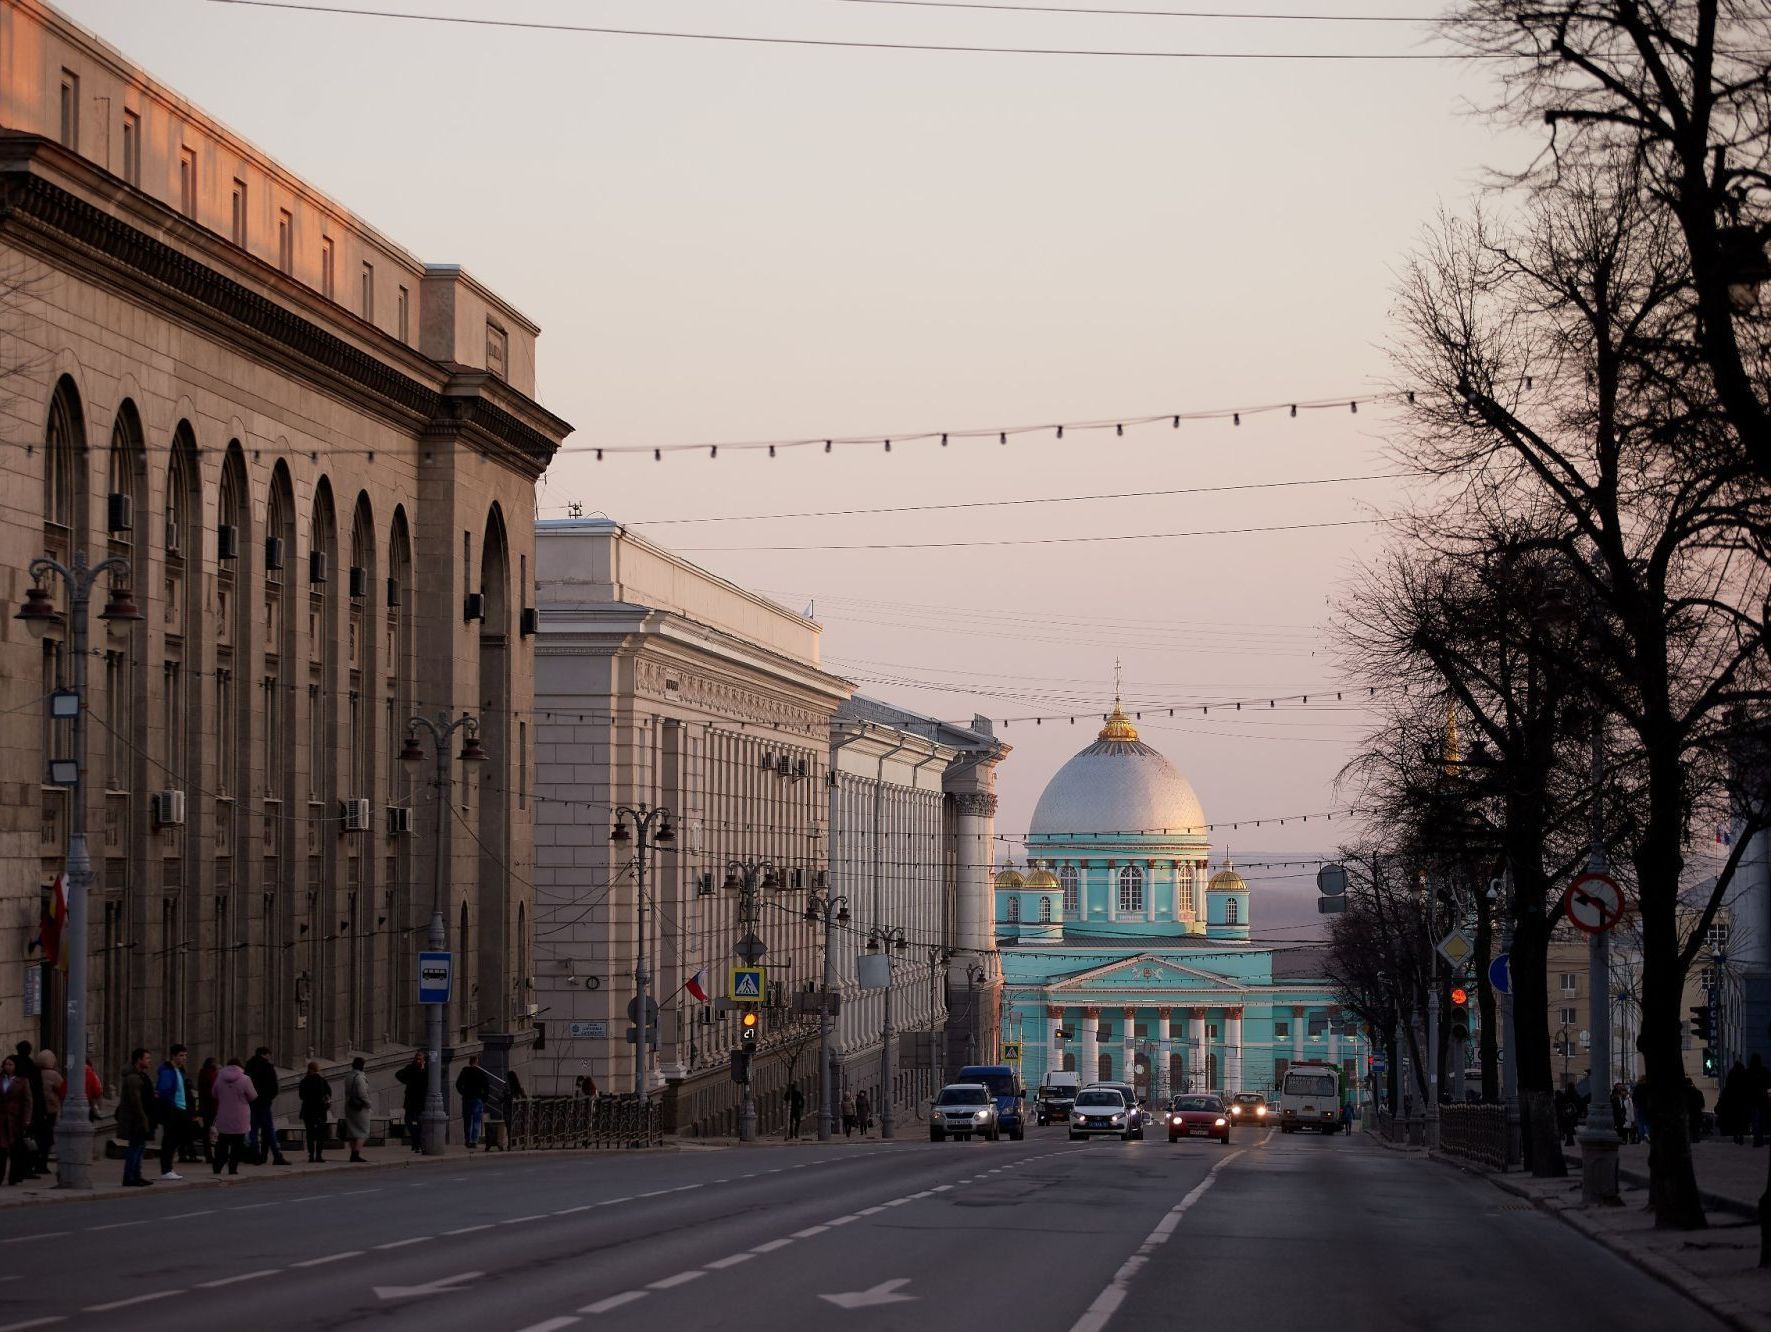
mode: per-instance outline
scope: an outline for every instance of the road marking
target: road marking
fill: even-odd
[[[263,1269],[225,1278],[199,1283],[197,1288],[204,1289],[215,1289],[275,1274],[282,1269]]]
[[[493,1223],[485,1223],[441,1232],[446,1236],[454,1236],[482,1231],[493,1228]]]
[[[341,1198],[366,1195],[380,1192],[382,1190],[378,1187],[340,1193],[332,1196],[337,1198]]]
[[[94,1233],[104,1231],[150,1224],[149,1219],[142,1219],[108,1224],[86,1228],[88,1233]]]
[[[362,1255],[364,1250],[352,1250],[332,1254],[317,1258],[291,1264],[291,1268],[311,1268],[325,1265]]]
[[[214,1214],[219,1209],[205,1209],[168,1216],[162,1219],[167,1221],[192,1218]]]
[[[431,1236],[418,1236],[373,1246],[378,1251],[392,1250],[428,1241],[434,1237]]]
[[[0,1242],[8,1244],[28,1242],[43,1239],[65,1237],[73,1232],[67,1231],[46,1232],[30,1235],[12,1237]]]
[[[826,1225],[815,1225],[793,1233],[793,1239],[805,1239],[827,1231],[830,1228]]]
[[[914,1301],[917,1297],[899,1293],[899,1288],[909,1283],[909,1278],[899,1278],[885,1281],[864,1291],[820,1295],[821,1298],[844,1309],[852,1309],[892,1303]]]
[[[443,1293],[457,1293],[460,1286],[486,1275],[480,1271],[473,1271],[440,1278],[420,1285],[408,1286],[372,1287],[374,1294],[383,1301]]]
[[[632,1195],[606,1200],[595,1205],[598,1206],[610,1206],[634,1200]]]
[[[726,1269],[754,1259],[757,1255],[751,1252],[743,1252],[707,1263],[706,1267],[710,1269]]]
[[[520,1330],[520,1332],[555,1332],[559,1329],[576,1324],[580,1319],[570,1316],[562,1316],[535,1324]]]
[[[829,1227],[836,1227],[847,1224],[859,1219],[857,1214],[850,1214],[833,1219],[823,1224]]]
[[[22,1332],[26,1329],[39,1327],[65,1321],[65,1316],[47,1316],[0,1326],[0,1332]]]
[[[507,1225],[519,1224],[546,1219],[548,1214],[532,1214],[503,1220],[498,1224]]]
[[[124,1299],[85,1307],[82,1312],[105,1312],[172,1297],[185,1293],[182,1289],[175,1289],[153,1292]]]
[[[558,1216],[565,1216],[591,1210],[602,1204],[586,1204],[556,1211],[551,1215]]]
[[[885,1210],[884,1205],[878,1205],[859,1210],[855,1215],[859,1217],[863,1217],[877,1214]]]
[[[650,1283],[649,1288],[655,1290],[671,1289],[701,1278],[709,1274],[703,1269],[693,1269]]]
[[[790,1237],[782,1237],[753,1247],[752,1253],[763,1254],[773,1252],[791,1245],[795,1241]]]
[[[949,1191],[955,1187],[951,1184],[943,1184],[934,1187],[930,1192],[937,1193]]]
[[[649,1292],[642,1290],[633,1290],[616,1295],[583,1307],[578,1311],[582,1313],[598,1314],[610,1311],[645,1297]]]

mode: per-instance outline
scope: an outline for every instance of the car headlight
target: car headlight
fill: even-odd
[[[1232,1107],[1231,1114],[1234,1115],[1238,1115],[1242,1112],[1242,1108],[1240,1106]]]
[[[1265,1117],[1267,1110],[1264,1105],[1256,1109],[1257,1117]]]
[[[1215,1127],[1225,1127],[1228,1121],[1224,1117],[1220,1117],[1215,1120]]]
[[[1122,1114],[1114,1114],[1111,1118],[1110,1122],[1115,1125],[1122,1124],[1124,1121],[1125,1116]]]
[[[1170,1115],[1170,1124],[1179,1124],[1183,1122],[1182,1117],[1178,1114]]]
[[[989,1111],[978,1111],[975,1116],[975,1120],[978,1122],[984,1122],[989,1118]]]
[[[1085,1122],[1085,1116],[1079,1112],[1072,1114],[1071,1118],[1073,1123],[1082,1124]]]

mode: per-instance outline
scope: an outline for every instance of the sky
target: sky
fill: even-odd
[[[1329,636],[1336,600],[1385,539],[1378,523],[1408,487],[1387,455],[1390,318],[1396,274],[1438,208],[1461,209],[1523,149],[1475,112],[1494,97],[1488,71],[1455,61],[1142,58],[853,49],[537,31],[295,12],[202,0],[59,0],[60,7],[428,262],[461,262],[541,325],[538,398],[574,425],[573,449],[870,436],[867,446],[668,454],[562,453],[539,491],[540,515],[604,514],[822,622],[824,663],[871,694],[948,719],[988,715],[1015,751],[999,771],[999,831],[1023,833],[1041,788],[1064,759],[1093,740],[1122,666],[1126,707],[1197,789],[1218,846],[1268,857],[1324,853],[1354,834],[1336,778],[1370,717]],[[1424,54],[1448,50],[1425,23],[1257,21],[1008,12],[833,0],[388,0],[375,8],[556,23],[851,41],[1166,52]],[[1286,0],[1288,13],[1430,16],[1436,7],[1402,0]],[[1313,400],[1327,408],[1173,424],[1171,415]],[[1150,425],[995,437],[1001,427],[1154,417]],[[985,439],[906,440],[913,433],[991,431]],[[1271,0],[1214,0],[1212,9],[1279,9]],[[1311,705],[1265,707],[1265,699],[1309,693]],[[1179,6],[1179,0],[1115,0],[1114,8]]]

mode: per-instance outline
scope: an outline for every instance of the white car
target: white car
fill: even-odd
[[[974,1134],[991,1141],[999,1141],[1000,1135],[995,1098],[988,1087],[978,1083],[958,1083],[945,1085],[931,1106],[930,1125],[930,1141],[938,1142],[950,1137],[969,1140]]]
[[[1128,1105],[1124,1093],[1112,1088],[1090,1086],[1079,1091],[1072,1106],[1069,1122],[1069,1138],[1074,1141],[1098,1134],[1110,1134],[1129,1141],[1143,1136],[1142,1125],[1135,1105]]]

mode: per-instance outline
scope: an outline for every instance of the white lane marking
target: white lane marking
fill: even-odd
[[[0,1332],[23,1332],[28,1329],[54,1324],[65,1320],[65,1316],[46,1316],[34,1319],[7,1324],[0,1327]]]
[[[707,1271],[700,1269],[694,1269],[678,1273],[672,1276],[649,1283],[649,1288],[655,1290],[663,1290],[675,1288],[708,1275]]]
[[[881,1205],[887,1208],[899,1206],[909,1203],[914,1200],[909,1196],[905,1196],[891,1200]]]
[[[582,1313],[599,1314],[618,1308],[637,1300],[645,1298],[649,1292],[642,1290],[631,1290],[582,1307],[578,1312]]]
[[[262,1269],[237,1275],[201,1283],[196,1287],[202,1289],[215,1289],[276,1274],[282,1269]]]
[[[0,1241],[0,1243],[10,1244],[27,1242],[41,1239],[65,1237],[73,1232],[67,1231],[47,1232],[29,1235],[13,1237]]]
[[[934,1187],[930,1192],[937,1193],[948,1191],[954,1188],[954,1184],[943,1184]]]
[[[572,1316],[562,1316],[531,1325],[519,1332],[555,1332],[559,1329],[576,1324],[580,1320]]]
[[[1238,1150],[1219,1160],[1200,1183],[1166,1214],[1138,1248],[1116,1272],[1108,1284],[1072,1326],[1069,1332],[1101,1332],[1128,1295],[1130,1280],[1149,1259],[1149,1255],[1157,1245],[1165,1243],[1183,1216],[1214,1183],[1219,1173],[1243,1152]]]
[[[291,1264],[291,1268],[309,1268],[321,1266],[363,1255],[364,1250],[353,1250],[340,1252],[325,1256]]]
[[[857,1214],[850,1214],[833,1219],[823,1224],[829,1227],[836,1227],[847,1224],[859,1219]]]
[[[392,1250],[413,1245],[431,1240],[434,1237],[426,1235],[409,1238],[373,1246],[378,1251]]]
[[[556,1216],[564,1216],[592,1210],[601,1204],[587,1204],[558,1210],[551,1214]]]
[[[382,1190],[378,1187],[340,1193],[332,1196],[339,1198],[358,1196],[362,1196],[379,1192]]]
[[[799,1239],[809,1238],[818,1234],[825,1232],[830,1228],[826,1225],[815,1225],[793,1233],[792,1238]]]
[[[791,1245],[795,1241],[790,1237],[783,1237],[761,1244],[752,1247],[752,1253],[763,1254],[773,1252]]]
[[[754,1259],[757,1255],[750,1252],[743,1252],[707,1263],[706,1267],[710,1269],[726,1269]]]
[[[187,1219],[214,1214],[219,1209],[204,1209],[169,1216],[161,1219],[168,1221],[183,1219]]]
[[[144,1219],[113,1223],[85,1228],[88,1233],[93,1233],[150,1224],[150,1220]]]
[[[634,1200],[632,1195],[612,1199],[605,1200],[595,1205],[599,1206],[610,1206]]]
[[[509,1225],[519,1224],[546,1219],[548,1214],[532,1214],[528,1215],[505,1219],[498,1224]]]
[[[493,1228],[493,1223],[484,1223],[441,1232],[446,1236],[454,1236],[472,1233]]]
[[[185,1293],[181,1288],[154,1292],[105,1303],[85,1307],[82,1312],[104,1312],[173,1297]]]
[[[859,1217],[863,1217],[877,1214],[885,1210],[883,1205],[878,1205],[859,1210],[856,1214]]]

